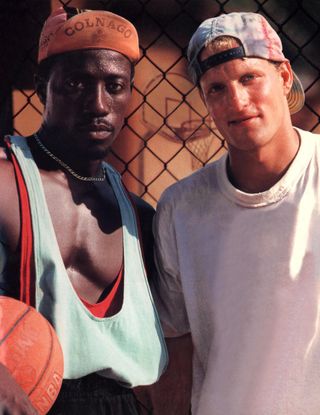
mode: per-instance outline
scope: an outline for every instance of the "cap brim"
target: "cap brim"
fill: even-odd
[[[293,72],[293,82],[292,87],[287,97],[288,104],[290,112],[290,114],[292,114],[296,113],[302,109],[304,105],[305,101],[305,96],[303,87],[297,75]]]

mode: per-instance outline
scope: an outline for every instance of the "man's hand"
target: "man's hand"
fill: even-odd
[[[15,381],[8,370],[0,362],[0,415],[38,415],[37,411],[34,408],[31,403],[26,394],[22,389]]]

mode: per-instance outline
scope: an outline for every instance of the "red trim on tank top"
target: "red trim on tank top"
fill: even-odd
[[[82,302],[91,313],[96,317],[102,318],[106,316],[119,290],[120,284],[123,278],[123,264],[122,266],[117,277],[116,276],[116,281],[112,289],[105,299],[100,302],[93,304],[89,303],[79,296],[79,297]],[[137,209],[136,205],[130,193],[122,181],[123,187],[126,193],[126,194],[135,214],[138,232],[138,237],[140,244],[143,262],[146,269],[146,264],[144,252],[143,248],[141,227],[140,220]]]
[[[102,318],[106,316],[108,311],[110,308],[118,292],[121,281],[122,281],[124,272],[123,271],[123,265],[122,265],[120,270],[116,278],[116,279],[115,283],[110,292],[103,300],[97,303],[93,304],[90,303],[85,300],[79,296],[79,297],[82,302],[86,307],[95,317],[99,317]]]
[[[20,165],[12,150],[10,141],[8,137],[5,137],[5,143],[9,151],[15,174],[17,183],[17,187],[20,207],[21,225],[21,234],[20,238],[21,242],[20,267],[20,300],[31,306],[35,306],[35,277],[32,272],[33,254],[33,234],[30,203],[26,185]]]

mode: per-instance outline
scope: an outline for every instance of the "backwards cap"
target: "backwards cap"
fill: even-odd
[[[111,12],[99,10],[83,10],[66,7],[59,8],[52,13],[45,22],[40,36],[38,58],[38,63],[51,56],[72,51],[86,49],[110,49],[125,55],[133,64],[140,58],[139,43],[137,32],[133,24],[124,18]]]
[[[187,54],[189,63],[189,72],[193,82],[197,84],[204,73],[209,69],[230,60],[245,57],[255,57],[277,62],[283,62],[288,60],[283,54],[281,41],[278,35],[263,16],[256,13],[245,12],[235,13],[223,14],[217,17],[205,20],[198,28],[190,40]],[[224,51],[211,56],[203,61],[198,60],[201,50],[217,38],[222,36],[230,36],[239,40],[242,46]],[[289,108],[291,114],[298,112],[304,106],[304,91],[300,81],[296,74],[293,72],[293,85],[287,97]]]

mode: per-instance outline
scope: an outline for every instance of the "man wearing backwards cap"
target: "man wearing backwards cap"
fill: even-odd
[[[29,137],[7,137],[8,160],[1,160],[0,192],[7,195],[0,205],[0,293],[30,302],[53,324],[60,340],[64,355],[64,378],[62,389],[50,414],[112,414],[116,415],[141,413],[131,388],[141,385],[148,385],[157,381],[166,364],[167,356],[159,319],[150,294],[146,272],[152,274],[152,225],[153,209],[140,199],[126,191],[117,172],[103,161],[122,126],[131,96],[134,66],[139,58],[138,36],[134,26],[124,18],[106,11],[78,11],[68,8],[60,8],[47,19],[41,34],[39,52],[39,69],[36,79],[37,92],[44,106],[43,122],[39,131]],[[17,386],[1,366],[0,399],[9,414],[34,414],[33,409]],[[24,248],[31,250],[30,283],[36,289],[27,291],[27,273],[19,273],[19,258],[25,266],[20,250],[20,239]],[[24,185],[15,186],[15,175],[23,177],[30,207],[20,197]],[[25,231],[20,227],[19,202],[24,220],[29,215],[33,229]],[[137,225],[138,217],[141,223],[141,243]],[[142,242],[146,261],[146,271],[144,265],[141,244]]]
[[[320,224],[320,141],[318,136],[293,127],[290,114],[300,110],[304,102],[303,88],[282,51],[281,40],[262,15],[251,13],[231,13],[203,21],[189,42],[188,55],[190,74],[199,90],[213,120],[229,147],[226,155],[166,190],[159,203],[155,223],[156,252],[160,275],[159,285],[161,296],[159,312],[168,335],[175,336],[191,333],[193,345],[193,380],[192,413],[198,415],[317,415],[320,411],[320,334],[319,330]]]

